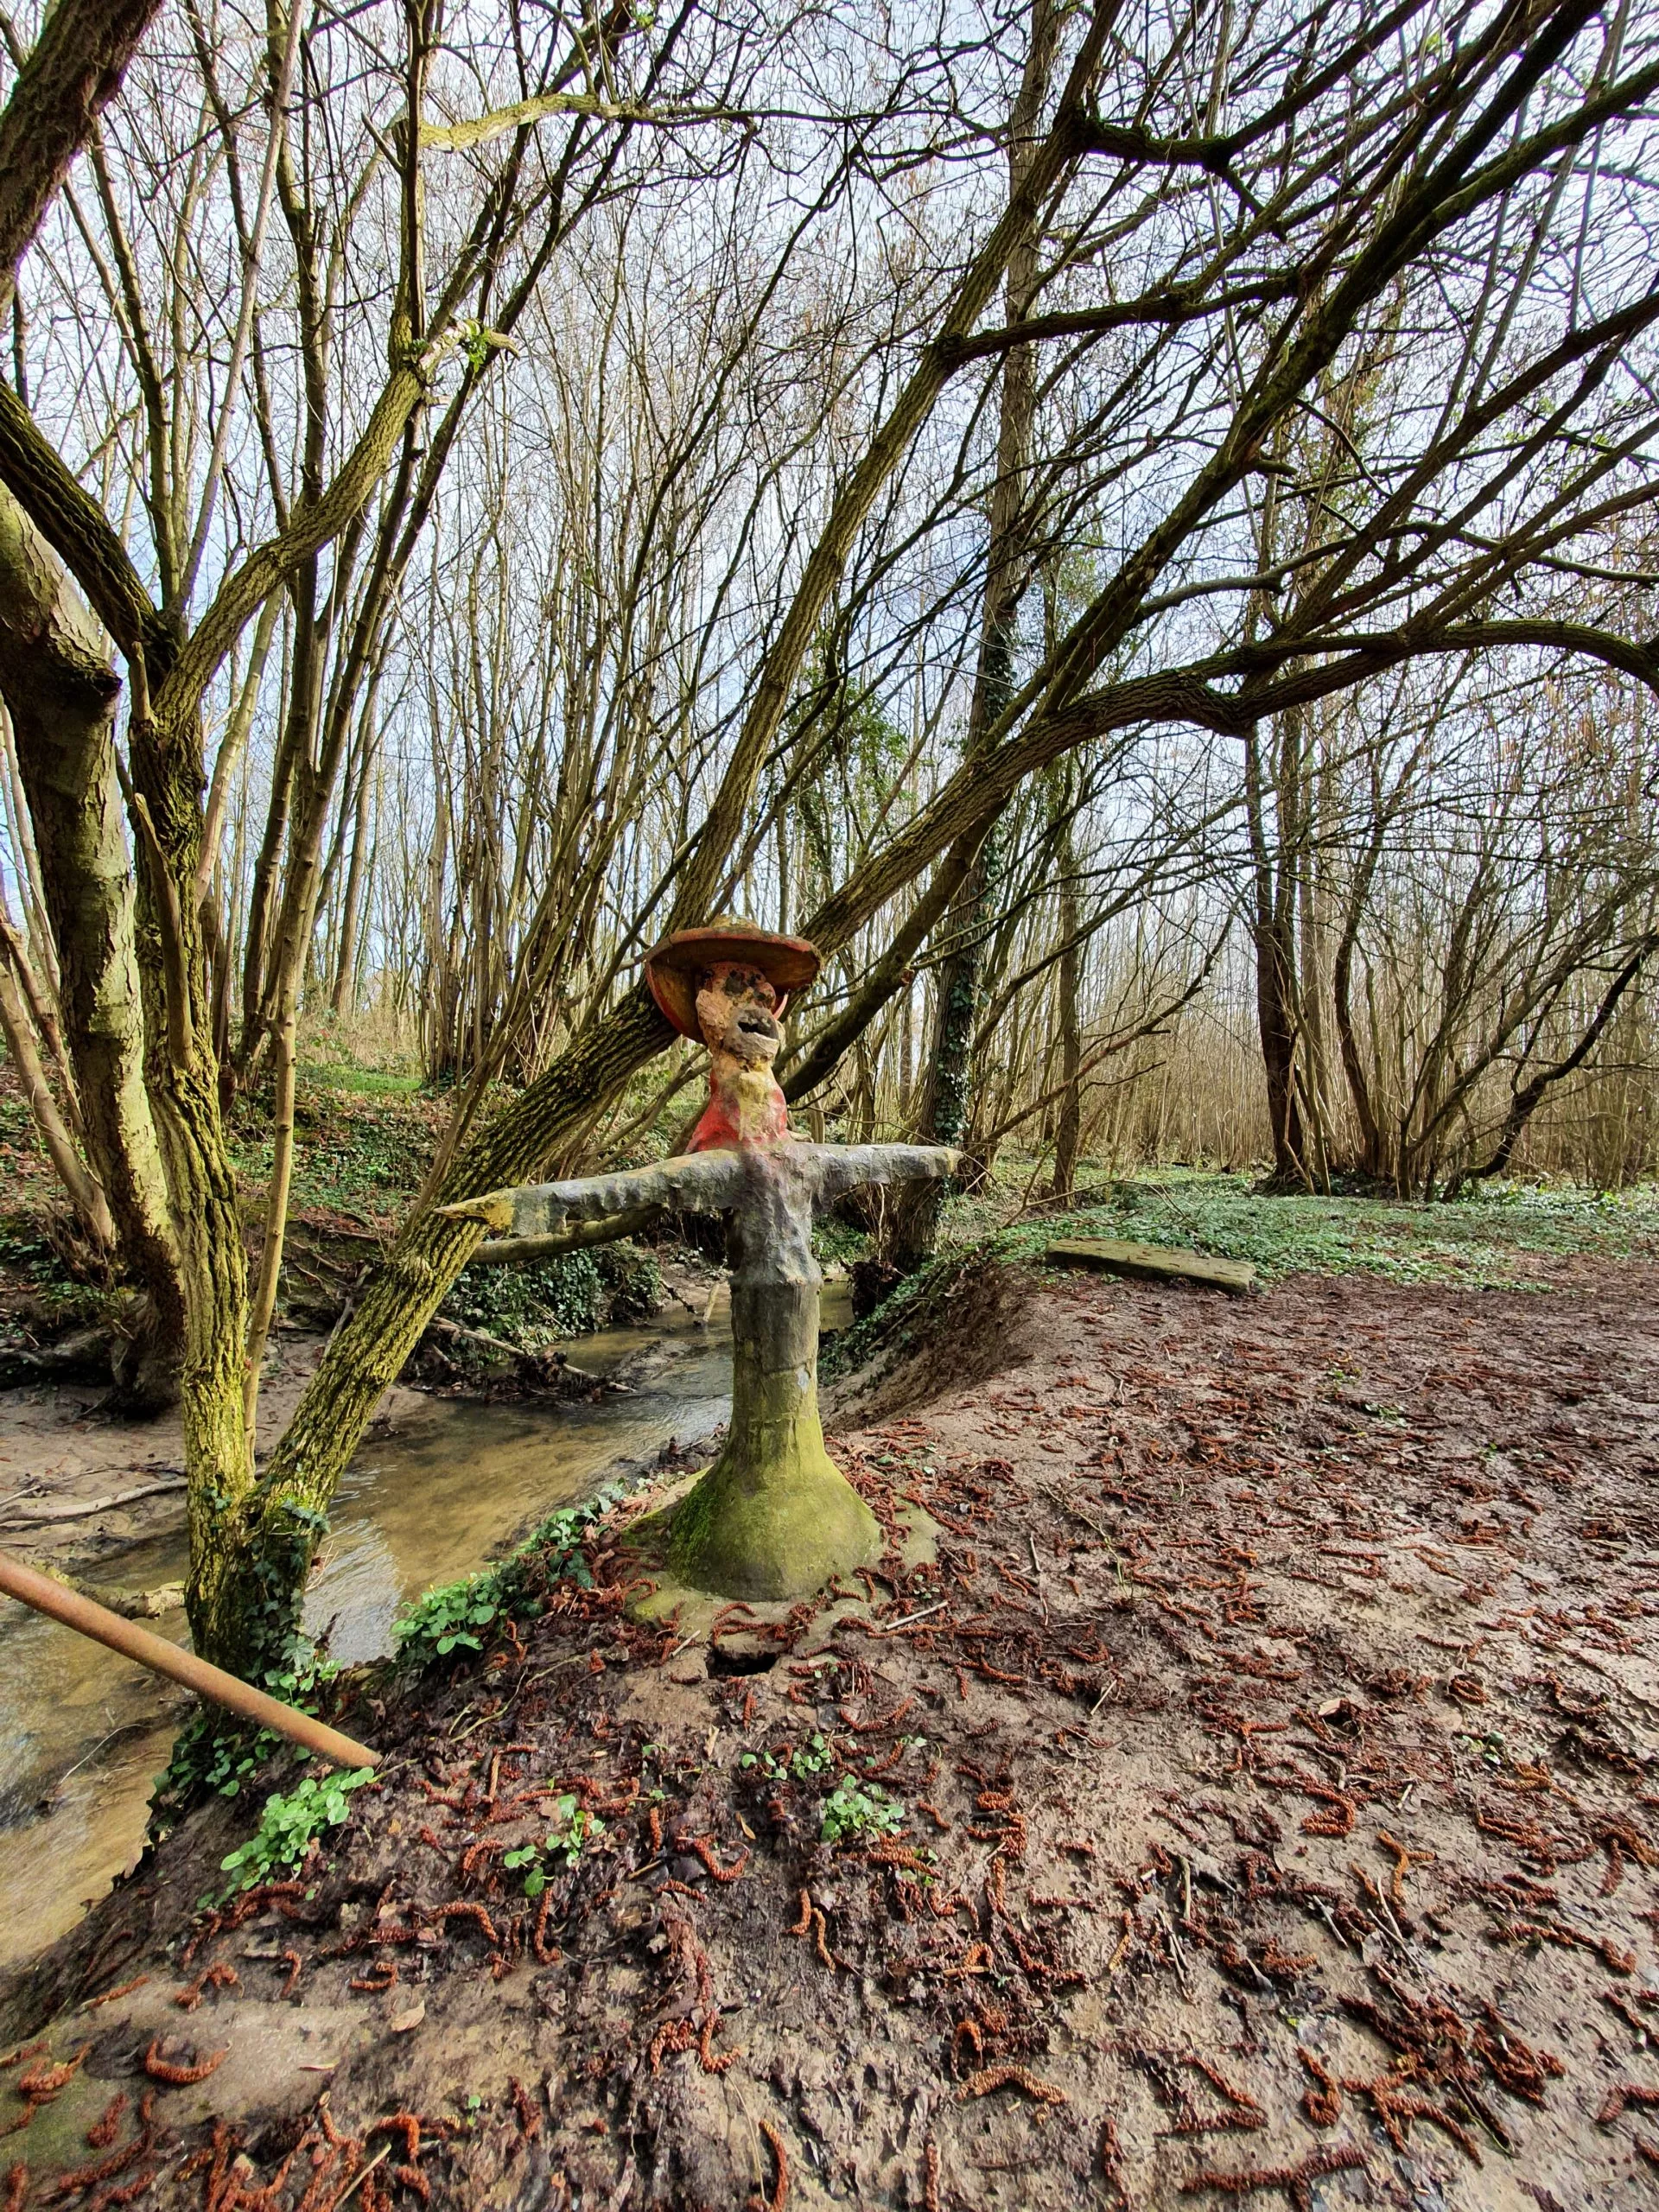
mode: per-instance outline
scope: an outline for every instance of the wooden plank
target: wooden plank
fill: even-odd
[[[1190,1250],[1107,1239],[1080,1238],[1058,1240],[1048,1244],[1045,1256],[1052,1264],[1093,1268],[1142,1280],[1185,1281],[1237,1294],[1249,1291],[1255,1284],[1256,1270],[1252,1263],[1211,1256]]]

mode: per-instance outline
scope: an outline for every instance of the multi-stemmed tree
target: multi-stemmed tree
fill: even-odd
[[[1246,785],[1268,733],[1414,665],[1509,683],[1569,664],[1649,688],[1657,671],[1635,576],[1611,552],[1652,500],[1650,338],[1659,304],[1646,243],[1645,109],[1659,81],[1652,34],[1579,0],[1488,11],[1310,1],[1250,16],[1124,18],[1109,4],[1061,17],[1039,3],[1007,40],[995,27],[941,64],[934,22],[899,26],[874,73],[852,18],[820,24],[811,102],[787,96],[803,44],[742,76],[694,7],[647,31],[626,12],[572,29],[510,105],[477,126],[427,122],[435,83],[454,94],[466,30],[405,10],[384,116],[327,81],[305,37],[274,15],[254,82],[271,118],[260,162],[232,162],[238,110],[210,84],[214,29],[188,18],[213,133],[236,174],[242,305],[225,318],[193,453],[174,449],[159,493],[115,481],[95,500],[14,388],[0,395],[0,483],[84,594],[124,669],[125,745],[114,734],[111,671],[89,677],[86,750],[120,780],[134,859],[143,1097],[157,1144],[182,1333],[194,1636],[213,1656],[246,1670],[283,1647],[335,1485],[369,1418],[479,1235],[430,1203],[537,1179],[670,1037],[626,963],[652,938],[731,905],[804,794],[840,714],[905,629],[892,579],[927,548],[931,622],[965,638],[975,704],[955,760],[929,762],[798,927],[832,957],[862,949],[788,1083],[804,1096],[909,978],[931,938],[953,960],[933,1090],[942,1098],[982,1012],[976,963],[999,875],[985,844],[1021,789],[1075,753],[1098,782],[1150,730],[1207,733]],[[841,194],[887,221],[894,308],[886,333],[836,339],[814,494],[757,534],[753,559],[772,582],[746,658],[682,723],[683,812],[658,866],[629,868],[586,994],[519,1092],[490,1117],[476,1086],[442,1172],[336,1332],[296,1414],[262,1467],[251,1450],[257,1357],[274,1293],[291,1139],[293,1036],[328,808],[416,541],[486,380],[537,371],[503,359],[562,238],[597,199],[652,192],[633,148],[713,133],[709,169],[758,144],[783,174],[803,129],[836,119],[840,153],[817,152],[796,231],[782,187],[713,404],[721,405],[813,216]],[[219,1109],[227,1036],[212,986],[229,957],[214,942],[200,716],[233,655],[245,688],[280,597],[292,664],[260,918],[246,932],[242,1054],[272,1054],[279,1125],[260,1281],[251,1294]],[[291,411],[270,399],[301,456],[273,529],[255,541],[226,527],[226,394],[275,372],[257,271],[280,217],[302,327]],[[382,191],[379,389],[341,425],[328,354],[302,340]],[[111,47],[40,164],[32,216],[9,234],[14,263],[126,54]],[[137,563],[117,523],[135,504],[184,515],[173,566]],[[434,241],[429,168],[463,141],[497,150],[444,205]],[[1089,582],[1048,625],[1025,615],[1040,578],[1067,557]],[[308,186],[284,167],[295,114],[308,118]],[[25,602],[22,555],[0,567],[0,602]],[[181,585],[194,560],[213,586],[200,615]],[[937,264],[917,270],[897,244],[917,226]],[[939,207],[927,226],[910,206],[932,174]]]

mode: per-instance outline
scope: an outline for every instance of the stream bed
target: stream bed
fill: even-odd
[[[583,1338],[570,1349],[586,1371],[630,1377],[626,1391],[575,1406],[424,1398],[400,1411],[391,1433],[366,1441],[339,1488],[327,1541],[307,1595],[306,1624],[344,1664],[387,1653],[397,1608],[425,1588],[476,1569],[512,1535],[557,1506],[591,1494],[617,1463],[653,1458],[671,1437],[692,1444],[710,1434],[729,1414],[731,1351],[724,1297],[706,1329],[686,1315]],[[0,1604],[0,1968],[26,1960],[63,1933],[140,1851],[150,1791],[189,1700],[184,1693],[100,1646],[15,1605]],[[120,1580],[130,1586],[152,1586],[182,1577],[186,1541],[181,1521],[175,1535],[134,1545],[120,1555]],[[825,1327],[842,1320],[846,1286],[826,1286]],[[149,1624],[183,1641],[183,1614]]]

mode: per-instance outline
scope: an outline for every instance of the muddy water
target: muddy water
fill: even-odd
[[[628,1391],[582,1406],[487,1405],[426,1398],[400,1412],[392,1433],[366,1443],[340,1487],[327,1546],[308,1595],[306,1622],[345,1663],[388,1650],[393,1613],[409,1596],[474,1568],[510,1534],[556,1506],[591,1493],[617,1461],[653,1456],[671,1436],[694,1444],[723,1421],[729,1408],[730,1354],[723,1300],[706,1332],[687,1316],[585,1338],[570,1349],[584,1370],[628,1379]],[[140,1849],[149,1794],[188,1700],[140,1668],[20,1607],[0,1603],[0,1967],[28,1957],[63,1932]],[[156,1586],[183,1573],[183,1531],[177,1537],[135,1546],[110,1571],[128,1586]],[[832,1285],[824,1297],[827,1326],[842,1319]],[[154,1624],[183,1640],[183,1616]]]

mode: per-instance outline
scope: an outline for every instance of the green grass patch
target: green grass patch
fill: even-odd
[[[1414,1204],[1369,1198],[1264,1195],[1247,1175],[1168,1170],[1103,1185],[1090,1202],[1001,1225],[997,1218],[1018,1193],[993,1191],[949,1202],[938,1256],[904,1281],[875,1312],[823,1344],[819,1371],[825,1379],[854,1372],[880,1351],[901,1349],[927,1330],[964,1270],[983,1259],[1040,1267],[1048,1243],[1058,1237],[1095,1236],[1188,1249],[1254,1263],[1264,1285],[1300,1274],[1359,1275],[1403,1284],[1446,1284],[1468,1288],[1548,1289],[1536,1262],[1575,1257],[1659,1257],[1659,1185],[1608,1194],[1570,1186],[1504,1188],[1451,1204]]]
[[[1166,1171],[1105,1185],[1096,1200],[994,1230],[985,1242],[1007,1257],[1038,1260],[1049,1240],[1059,1236],[1096,1236],[1185,1249],[1254,1263],[1267,1283],[1299,1274],[1363,1274],[1403,1283],[1451,1283],[1470,1287],[1542,1287],[1529,1262],[1543,1257],[1650,1257],[1659,1249],[1659,1189],[1649,1185],[1614,1194],[1567,1186],[1501,1188],[1452,1203],[1414,1204],[1373,1198],[1265,1195],[1247,1175]],[[946,1225],[953,1241],[994,1211],[995,1201],[981,1198],[954,1207]]]
[[[369,1068],[343,1062],[305,1061],[298,1067],[299,1082],[334,1092],[366,1096],[410,1096],[419,1093],[425,1088],[419,1072]]]

